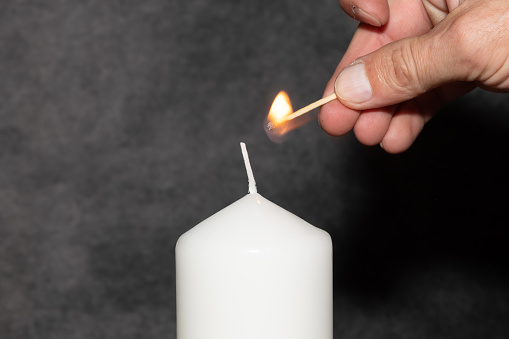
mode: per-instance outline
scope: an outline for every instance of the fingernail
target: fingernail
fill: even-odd
[[[372,15],[366,12],[360,8],[355,6],[352,6],[352,11],[355,19],[364,22],[373,26],[377,26],[378,27],[382,26],[382,25],[379,19]]]
[[[340,73],[335,82],[335,91],[337,96],[342,100],[358,104],[368,100],[373,96],[371,86],[365,72],[365,66],[363,62],[357,62],[348,66]]]

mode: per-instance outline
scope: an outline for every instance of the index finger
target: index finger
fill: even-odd
[[[370,53],[389,43],[406,37],[422,35],[431,29],[431,25],[421,1],[395,0],[390,0],[389,5],[391,14],[387,24],[381,27],[375,27],[364,24],[360,24],[346,52],[326,86],[324,96],[330,95],[334,93],[334,84],[335,80],[341,71],[352,62],[359,57]],[[324,131],[333,136],[340,136],[345,134],[352,130],[361,112],[345,107],[339,100],[335,100],[321,107],[319,115],[319,122]]]
[[[359,21],[370,25],[379,27],[386,24],[389,18],[389,6],[387,0],[339,0],[340,5],[343,10],[349,15],[353,18]]]

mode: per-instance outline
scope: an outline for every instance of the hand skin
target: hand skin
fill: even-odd
[[[351,16],[362,21],[341,61],[325,89],[324,97],[335,92],[339,98],[321,107],[319,118],[321,126],[329,135],[340,136],[353,130],[358,140],[365,145],[380,144],[388,153],[399,153],[408,150],[424,126],[441,107],[446,102],[464,94],[478,86],[492,91],[509,92],[509,2],[508,0],[340,0],[341,7]]]

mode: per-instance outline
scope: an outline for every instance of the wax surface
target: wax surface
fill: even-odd
[[[248,338],[281,339],[287,338],[298,339],[332,339],[332,242],[328,233],[315,227],[257,194],[249,194],[202,222],[181,236],[176,247],[177,299],[177,339],[244,339]]]

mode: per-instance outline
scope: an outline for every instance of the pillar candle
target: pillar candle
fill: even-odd
[[[332,293],[332,243],[329,234],[266,199],[256,192],[256,186],[250,185],[250,193],[200,223],[182,235],[176,244],[177,339],[332,339]],[[253,176],[249,165],[248,176]]]

